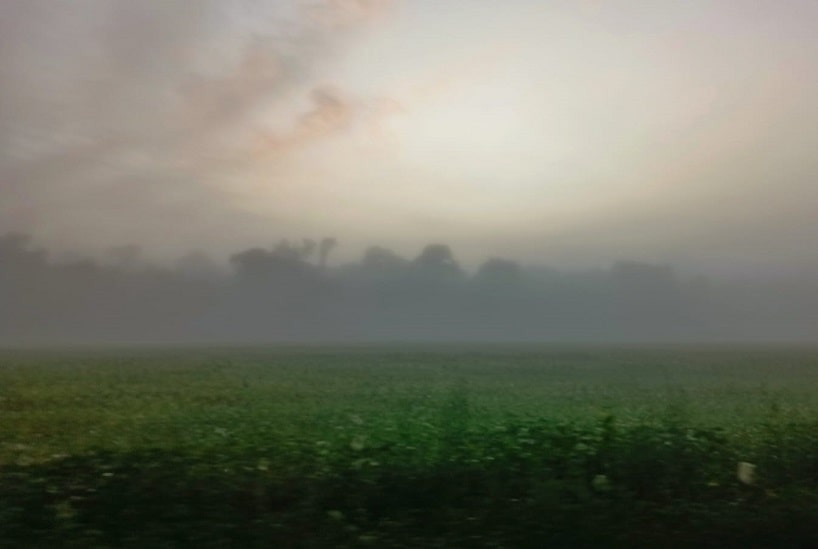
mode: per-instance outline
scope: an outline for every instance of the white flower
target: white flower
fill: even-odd
[[[610,490],[611,486],[609,481],[606,475],[602,474],[597,474],[592,481],[592,486],[596,491],[600,492],[604,492]]]
[[[739,481],[745,484],[751,485],[755,484],[756,480],[756,465],[746,462],[739,462],[737,468],[737,477]]]

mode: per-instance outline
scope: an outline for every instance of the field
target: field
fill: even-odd
[[[773,347],[543,347],[373,346],[366,347],[3,350],[0,362],[0,547],[688,547],[818,547],[818,349]]]

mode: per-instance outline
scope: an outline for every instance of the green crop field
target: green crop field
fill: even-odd
[[[809,547],[818,545],[818,349],[763,347],[659,347],[365,346],[259,348],[7,350],[0,352],[0,547],[751,547]]]

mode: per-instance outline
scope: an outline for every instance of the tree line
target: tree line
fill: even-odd
[[[0,344],[72,343],[230,343],[411,341],[564,342],[811,341],[818,339],[818,283],[810,279],[715,280],[703,277],[679,277],[671,266],[623,260],[601,270],[570,270],[524,265],[507,258],[489,258],[472,273],[461,267],[449,245],[429,244],[411,259],[383,247],[369,247],[358,261],[332,266],[329,260],[338,243],[333,237],[243,250],[229,256],[229,269],[222,270],[202,252],[185,255],[171,268],[143,263],[137,247],[125,246],[111,250],[105,261],[82,258],[55,260],[23,234],[0,235]]]

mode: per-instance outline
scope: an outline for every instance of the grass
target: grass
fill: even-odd
[[[811,546],[818,543],[818,351],[809,348],[563,347],[379,347],[359,348],[23,350],[0,352],[0,524],[0,546],[146,547],[352,547],[735,546]],[[750,486],[739,481],[735,472],[739,461],[756,465],[758,481]]]

